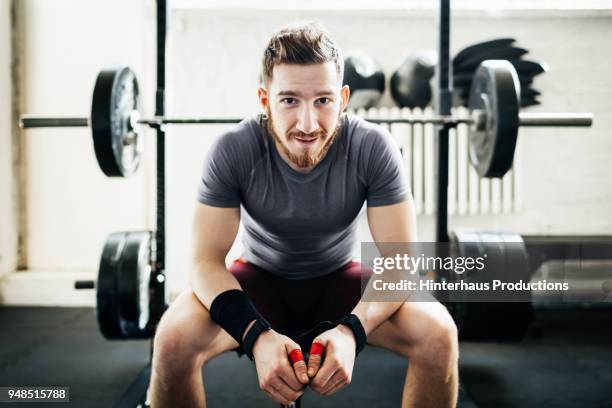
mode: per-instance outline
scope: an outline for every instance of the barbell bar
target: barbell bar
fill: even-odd
[[[592,125],[593,115],[589,113],[531,113],[519,112],[519,125],[527,127],[544,127],[548,126],[577,127],[587,127]],[[45,117],[25,114],[20,117],[20,128],[81,127],[90,127],[89,117],[55,117],[51,116]],[[380,124],[393,124],[397,123],[408,124],[427,124],[455,126],[461,124],[476,125],[478,119],[474,117],[428,116],[416,118],[370,118],[364,119],[370,122]],[[173,118],[154,116],[155,117],[138,119],[135,123],[150,126],[156,126],[168,124],[175,125],[200,124],[237,124],[245,118]],[[478,116],[479,112],[475,112],[473,116]]]
[[[469,114],[464,116],[432,116],[397,118],[366,118],[367,121],[380,124],[430,124],[454,127],[467,123],[470,145],[470,160],[480,177],[502,177],[512,166],[519,126],[553,127],[587,127],[592,125],[593,117],[592,113],[530,113],[520,112],[520,84],[516,71],[510,62],[503,60],[489,60],[482,63],[475,72],[469,99]],[[93,136],[95,153],[102,171],[109,176],[127,177],[137,171],[143,147],[140,135],[141,126],[157,127],[162,125],[213,124],[231,124],[241,122],[243,118],[175,118],[155,116],[150,118],[141,118],[138,82],[132,70],[126,66],[102,70],[97,78],[93,94],[90,118],[26,115],[20,117],[21,128],[64,127],[91,127]]]

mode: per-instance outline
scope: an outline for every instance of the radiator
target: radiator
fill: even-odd
[[[502,179],[492,179],[480,178],[470,164],[469,156],[468,125],[463,124],[449,131],[449,167],[448,206],[449,213],[453,215],[473,215],[511,213],[520,210],[520,187],[518,183],[521,165],[520,152],[516,152],[512,169]],[[435,180],[434,175],[436,170],[435,153],[436,133],[434,125],[408,124],[397,123],[390,125],[382,125],[390,131],[402,152],[405,172],[411,188],[415,203],[417,214],[432,215],[435,211]],[[423,110],[416,108],[412,110],[405,108],[374,108],[367,110],[359,110],[352,112],[364,118],[403,118],[432,116],[436,113],[430,108]],[[466,108],[455,108],[452,114],[468,115]]]

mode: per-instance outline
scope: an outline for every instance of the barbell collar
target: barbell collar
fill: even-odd
[[[84,289],[94,289],[95,287],[95,281],[91,280],[78,280],[74,282],[74,289],[79,289],[77,290]]]
[[[88,127],[90,124],[89,118],[83,117],[71,117],[51,116],[43,117],[31,115],[22,115],[20,118],[20,128],[32,128],[55,127]]]
[[[588,127],[592,125],[593,119],[593,114],[589,113],[527,113],[521,112],[519,115],[519,120],[520,126],[524,126],[535,127],[539,126],[548,127]]]

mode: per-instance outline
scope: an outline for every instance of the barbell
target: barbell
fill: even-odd
[[[381,124],[403,123],[408,124],[430,124],[455,127],[461,124],[469,125],[470,162],[481,177],[501,177],[511,168],[520,126],[553,126],[560,127],[592,125],[593,117],[592,113],[530,113],[520,112],[520,84],[515,68],[507,60],[489,60],[481,63],[474,75],[469,98],[469,114],[464,116],[435,116],[400,118],[367,118],[371,122]],[[21,115],[20,122],[21,128],[60,127],[91,127],[96,157],[101,169],[107,176],[128,177],[138,169],[143,148],[141,126],[158,127],[164,125],[207,124],[228,124],[241,122],[241,118],[173,118],[162,116],[142,117],[138,81],[133,71],[128,67],[116,67],[102,70],[97,77],[93,94],[90,117],[64,117]]]

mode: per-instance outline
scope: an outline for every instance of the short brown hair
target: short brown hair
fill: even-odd
[[[274,65],[287,64],[307,65],[331,62],[335,64],[339,79],[342,81],[344,64],[340,50],[327,32],[319,23],[309,22],[284,28],[273,34],[264,52],[262,63],[262,84],[267,85],[272,79]]]

